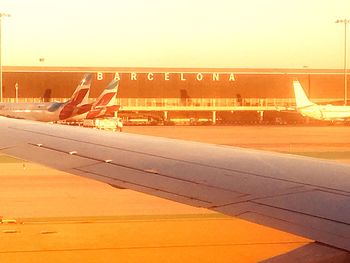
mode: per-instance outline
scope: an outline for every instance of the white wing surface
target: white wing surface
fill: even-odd
[[[117,187],[127,188],[187,204],[206,208],[303,236],[350,252],[350,166],[328,161],[297,156],[184,141],[121,133],[115,133],[75,127],[55,125],[0,117],[0,152],[56,168],[74,174],[91,178],[108,183]]]

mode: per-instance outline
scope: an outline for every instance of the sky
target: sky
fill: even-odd
[[[167,67],[240,68],[303,68],[342,69],[344,64],[344,24],[335,24],[336,19],[350,18],[350,0],[344,0],[170,0],[54,0],[0,0],[0,12],[10,13],[11,17],[2,18],[2,62],[4,66],[69,66],[118,67]],[[348,29],[348,55],[350,61],[350,23]]]

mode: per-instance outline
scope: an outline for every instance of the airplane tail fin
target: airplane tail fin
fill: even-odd
[[[120,108],[119,107],[115,105],[115,100],[117,95],[119,83],[119,80],[112,80],[105,89],[93,104],[91,109],[88,113],[86,117],[86,119],[91,119],[103,116],[113,116],[115,111],[116,111]]]
[[[295,96],[296,104],[297,108],[301,108],[314,105],[314,103],[309,100],[304,91],[304,90],[299,81],[293,81],[294,92]]]
[[[111,106],[115,104],[115,100],[118,92],[119,80],[112,80],[101,94],[96,100],[93,105],[94,108]]]
[[[59,119],[62,120],[67,119],[71,117],[76,113],[75,111],[77,110],[79,106],[88,104],[88,100],[90,89],[92,78],[92,74],[85,74],[83,78],[71,97],[67,102],[63,103],[63,106],[59,114]]]
[[[86,74],[85,74],[83,78],[71,97],[68,102],[71,105],[77,106],[78,105],[88,104],[88,100],[90,89],[91,84],[92,80],[92,74],[88,73]]]

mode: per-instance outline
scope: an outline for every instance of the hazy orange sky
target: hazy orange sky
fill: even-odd
[[[169,67],[253,67],[301,68],[305,66],[312,68],[343,68],[344,25],[334,23],[337,18],[350,18],[350,0],[214,0],[130,0],[126,1],[110,0],[0,0],[0,12],[10,13],[12,17],[3,19],[2,25],[3,47],[3,65],[24,66],[74,66]],[[38,58],[45,58],[42,63]],[[350,41],[350,24],[348,34]]]

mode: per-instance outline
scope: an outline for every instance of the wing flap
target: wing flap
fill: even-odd
[[[292,211],[299,213],[313,215],[320,218],[323,218],[341,223],[347,224],[350,226],[350,197],[343,194],[328,192],[321,190],[316,189],[311,191],[290,194],[276,197],[273,197],[256,200],[256,202],[263,205],[267,205],[275,207]],[[347,235],[350,239],[350,227],[347,232]],[[334,206],[335,203],[338,206]]]
[[[214,210],[225,214],[234,216],[256,223],[272,227],[316,240],[323,243],[350,251],[350,238],[349,234],[350,228],[349,224],[330,219],[323,218],[313,214],[311,210],[309,214],[298,212],[294,210],[288,210],[288,208],[283,206],[277,207],[270,205],[261,204],[259,200],[254,200],[252,201],[242,202],[216,208]],[[300,204],[300,208],[311,205],[309,203],[301,200]],[[311,203],[317,201],[310,197]]]

